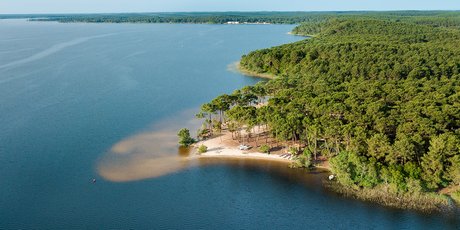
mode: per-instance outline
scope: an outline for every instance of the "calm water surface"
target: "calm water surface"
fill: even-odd
[[[284,164],[235,160],[211,160],[196,162],[177,161],[180,155],[175,144],[175,133],[179,127],[196,127],[198,122],[190,120],[200,104],[222,93],[228,93],[242,86],[256,83],[258,79],[243,76],[228,70],[228,65],[238,60],[241,55],[253,50],[296,41],[301,38],[287,35],[293,26],[269,25],[228,26],[222,25],[113,24],[75,24],[37,23],[18,20],[0,20],[0,229],[273,229],[291,228],[296,229],[318,228],[339,229],[459,229],[459,216],[447,217],[440,214],[424,215],[416,212],[389,209],[363,202],[341,198],[322,189],[321,182],[326,173],[289,170]]]

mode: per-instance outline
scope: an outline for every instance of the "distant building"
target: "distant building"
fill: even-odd
[[[261,25],[268,25],[272,23],[267,22],[244,22],[244,24],[248,24]]]
[[[264,25],[268,25],[272,23],[266,22],[245,22],[233,21],[229,21],[224,24],[235,24],[233,25],[240,24],[249,24]]]

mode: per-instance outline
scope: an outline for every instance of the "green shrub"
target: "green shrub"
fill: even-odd
[[[290,154],[296,155],[298,152],[297,148],[293,147],[290,147],[288,151]]]
[[[361,187],[371,188],[379,183],[379,171],[377,163],[374,158],[368,159],[353,152],[341,152],[330,160],[330,164],[332,171],[336,175],[339,182],[345,185],[357,185]]]
[[[195,143],[195,141],[190,135],[190,131],[188,129],[184,128],[178,132],[179,142],[180,146],[187,147],[194,143]]]
[[[208,148],[208,147],[204,145],[200,145],[198,148],[198,153],[201,153],[199,154],[207,152]]]
[[[330,159],[329,163],[331,168],[332,173],[336,175],[337,179],[341,184],[346,185],[350,185],[348,186],[354,185],[354,181],[352,180],[350,171],[349,170],[348,156],[348,152],[341,152],[336,156]]]
[[[270,151],[270,147],[267,145],[263,145],[259,147],[259,150],[263,153],[268,153],[269,155]]]
[[[423,187],[421,181],[417,179],[410,178],[406,178],[406,183],[408,192],[414,194],[419,194],[423,192]]]
[[[303,153],[295,158],[295,162],[290,166],[293,168],[310,168],[313,166],[312,157],[312,153],[307,149],[305,149]]]

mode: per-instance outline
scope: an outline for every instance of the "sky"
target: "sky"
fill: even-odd
[[[363,10],[460,10],[460,0],[0,0],[0,14],[54,13],[105,13],[128,12],[172,12],[213,11],[338,11]]]

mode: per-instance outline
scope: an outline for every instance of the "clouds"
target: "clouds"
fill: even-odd
[[[134,12],[161,12],[194,11],[334,11],[357,10],[435,10],[439,9],[446,10],[460,10],[460,1],[456,0],[440,0],[436,1],[428,0],[346,0],[326,0],[322,1],[316,0],[240,0],[0,0],[0,14],[19,13],[67,13]]]

